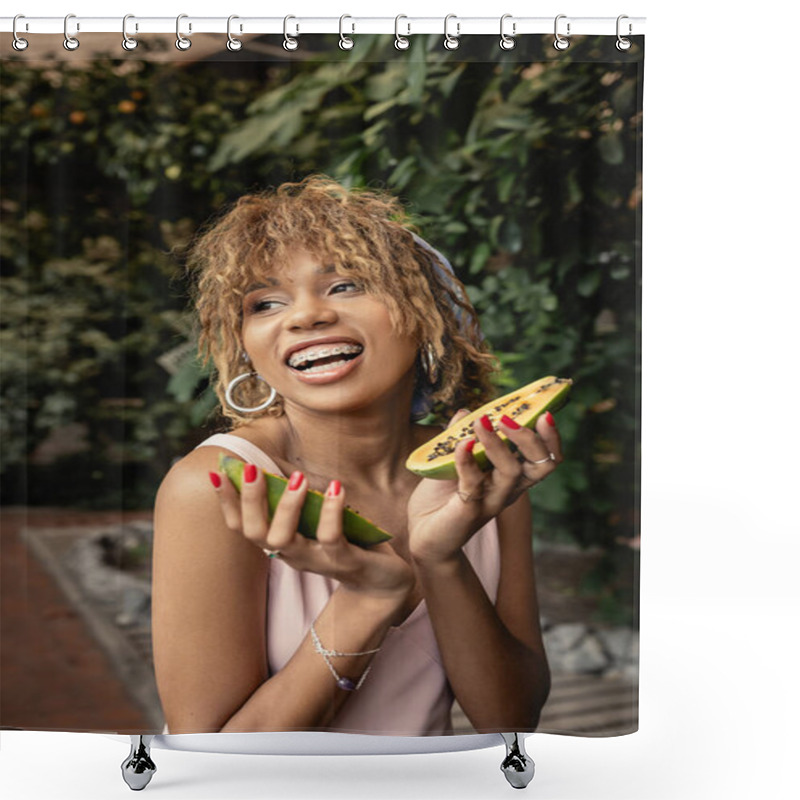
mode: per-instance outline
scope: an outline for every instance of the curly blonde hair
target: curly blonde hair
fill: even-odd
[[[243,297],[247,287],[276,269],[298,247],[358,279],[364,289],[386,303],[395,332],[412,336],[421,346],[429,342],[435,352],[439,375],[432,385],[418,356],[416,394],[424,390],[436,419],[442,419],[462,407],[475,408],[496,396],[491,377],[499,367],[482,338],[475,312],[460,281],[442,267],[436,257],[413,233],[411,222],[398,200],[385,193],[363,189],[348,189],[326,176],[312,175],[298,183],[284,183],[277,189],[242,196],[198,231],[188,253],[187,267],[194,276],[193,299],[200,323],[199,350],[204,364],[213,361],[212,381],[223,413],[236,427],[254,418],[228,407],[224,390],[232,378],[246,370],[241,334]],[[264,383],[246,380],[237,392],[238,402],[247,407],[263,402]],[[284,412],[280,397],[263,413],[278,416]]]

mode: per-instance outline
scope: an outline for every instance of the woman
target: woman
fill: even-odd
[[[243,198],[201,235],[190,259],[198,274],[196,303],[202,328],[201,346],[218,371],[217,392],[233,430],[210,438],[172,467],[159,489],[155,512],[153,632],[156,679],[170,733],[324,730],[401,735],[451,734],[450,708],[454,695],[474,727],[481,732],[534,730],[550,687],[538,616],[531,542],[531,513],[526,491],[562,461],[559,437],[552,415],[540,419],[534,432],[505,419],[496,425],[519,450],[513,455],[486,417],[454,452],[459,481],[422,480],[403,467],[408,455],[443,429],[413,421],[433,408],[444,412],[452,424],[493,396],[489,378],[494,367],[465,294],[445,259],[411,231],[398,201],[378,193],[347,190],[323,176]],[[342,535],[342,512],[346,503],[393,535],[390,541],[366,549],[350,544]],[[325,493],[316,542],[296,533],[299,512],[309,488]],[[290,481],[271,520],[267,514],[263,470],[283,475]],[[246,461],[241,497],[217,467],[220,452]],[[476,441],[484,445],[494,469],[480,472],[470,453]]]

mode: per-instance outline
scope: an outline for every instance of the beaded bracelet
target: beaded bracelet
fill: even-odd
[[[371,665],[368,665],[357,684],[351,679],[339,675],[330,660],[331,657],[353,657],[377,654],[381,648],[360,652],[349,653],[325,649],[320,640],[312,623],[310,630],[312,641],[316,652],[322,656],[332,675],[336,681],[337,686],[346,691],[359,690],[371,669]]]

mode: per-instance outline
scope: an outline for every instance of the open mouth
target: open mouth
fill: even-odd
[[[355,359],[363,352],[363,347],[355,344],[339,344],[339,345],[315,347],[294,354],[286,361],[291,368],[309,375],[334,371]]]

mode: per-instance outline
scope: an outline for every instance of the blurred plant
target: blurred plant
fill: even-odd
[[[195,441],[193,432],[214,413],[207,375],[192,355],[191,328],[186,321],[181,254],[193,231],[216,208],[246,191],[324,171],[348,185],[381,185],[403,198],[427,239],[448,255],[481,315],[483,329],[502,361],[501,390],[551,373],[575,379],[571,403],[557,415],[568,462],[531,495],[540,536],[614,548],[614,542],[637,532],[638,462],[640,155],[639,61],[633,52],[621,60],[611,40],[575,39],[567,53],[556,53],[546,37],[512,53],[498,53],[496,42],[476,37],[454,54],[441,49],[440,37],[418,36],[405,54],[392,48],[392,37],[362,36],[348,54],[328,47],[302,61],[194,63],[178,70],[170,63],[98,61],[59,70],[6,60],[3,67],[0,167],[4,173],[2,239],[3,310],[2,407],[5,473],[28,458],[45,437],[67,422],[82,421],[104,482],[120,459],[142,465],[131,473],[130,502],[151,498],[160,474]],[[111,503],[126,495],[118,484],[103,496]]]

